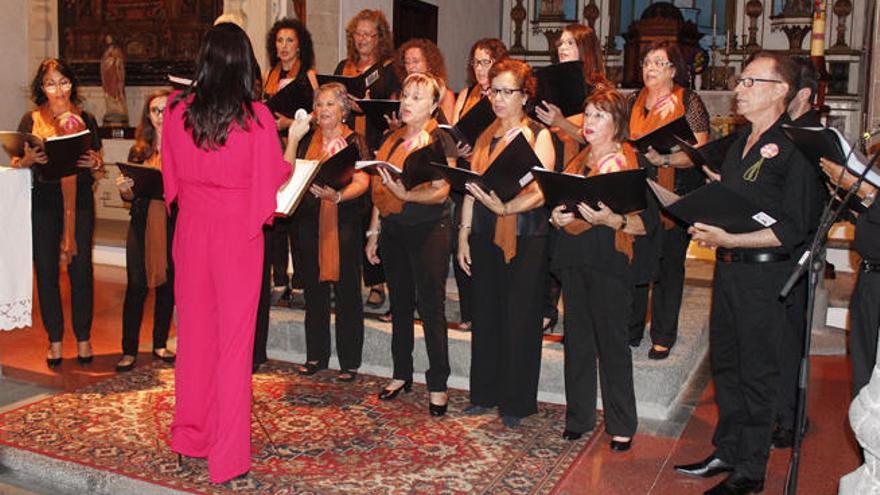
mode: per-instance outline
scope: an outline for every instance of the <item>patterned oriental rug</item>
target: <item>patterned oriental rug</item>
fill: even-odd
[[[572,442],[561,439],[565,407],[541,403],[539,413],[528,418],[516,429],[505,428],[496,414],[472,417],[459,414],[467,404],[467,392],[451,390],[449,412],[443,418],[431,418],[427,412],[428,396],[425,386],[416,384],[413,391],[389,402],[379,401],[376,394],[388,379],[362,375],[353,383],[336,383],[334,371],[322,372],[312,377],[300,377],[289,364],[270,363],[255,377],[252,431],[252,468],[248,476],[217,486],[208,481],[206,460],[185,458],[182,468],[167,445],[169,427],[173,414],[173,368],[143,367],[73,393],[65,393],[0,415],[0,444],[194,493],[347,494],[549,494],[577,457],[598,435]]]

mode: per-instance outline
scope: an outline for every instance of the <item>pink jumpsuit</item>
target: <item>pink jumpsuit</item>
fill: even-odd
[[[167,204],[177,201],[179,209],[173,245],[173,258],[176,271],[175,288],[177,299],[177,359],[175,371],[175,416],[171,428],[172,451],[192,457],[207,458],[211,482],[221,483],[250,470],[251,381],[252,354],[264,251],[262,226],[271,222],[276,205],[276,191],[290,176],[291,164],[283,160],[273,117],[264,104],[254,103],[256,121],[250,120],[247,132],[233,123],[225,145],[216,151],[205,151],[196,147],[189,131],[184,129],[183,118],[186,102],[170,105],[164,120],[162,147],[164,190]]]

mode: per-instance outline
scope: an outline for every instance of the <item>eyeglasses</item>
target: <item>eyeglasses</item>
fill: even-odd
[[[495,63],[494,59],[483,59],[481,60],[475,59],[471,61],[471,65],[475,68],[481,67],[485,69],[489,68]]]
[[[372,39],[377,37],[379,33],[372,32],[374,33],[366,32],[356,31],[352,34],[355,38],[364,39]]]
[[[43,88],[46,93],[50,93],[54,94],[63,91],[69,91],[72,87],[71,81],[67,80],[63,80],[59,82],[50,81],[43,84]]]
[[[162,106],[164,107],[154,107],[150,108],[150,113],[156,116],[160,116],[164,114],[166,107]]]
[[[491,97],[497,97],[500,95],[505,98],[509,98],[515,93],[524,91],[520,88],[498,88],[490,87],[487,94]]]
[[[667,60],[658,59],[654,59],[650,60],[646,59],[641,62],[641,67],[646,68],[651,67],[658,68],[663,69],[661,68],[666,68],[673,67],[673,63]]]
[[[779,83],[783,83],[783,81],[776,79],[755,78],[751,77],[739,77],[734,79],[735,85],[741,85],[746,88],[749,88],[753,86],[755,82]]]

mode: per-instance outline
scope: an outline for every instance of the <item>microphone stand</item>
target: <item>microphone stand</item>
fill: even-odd
[[[809,379],[809,363],[815,294],[823,264],[828,233],[863,182],[866,176],[880,156],[879,151],[867,164],[838,206],[834,209],[833,204],[836,194],[833,194],[826,205],[817,230],[811,242],[809,250],[804,253],[780,293],[781,299],[787,297],[792,288],[805,271],[808,273],[807,304],[806,322],[798,381],[798,393],[796,410],[794,442],[784,491],[785,495],[794,495],[797,491],[797,486],[801,449],[806,423],[806,404]],[[840,178],[846,173],[846,163],[844,163],[841,175],[838,179],[838,190]]]

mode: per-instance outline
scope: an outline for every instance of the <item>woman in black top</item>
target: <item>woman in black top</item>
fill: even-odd
[[[353,381],[361,362],[364,331],[360,278],[363,241],[361,220],[362,198],[369,186],[369,176],[364,172],[356,172],[350,184],[338,191],[326,186],[313,185],[298,207],[295,216],[302,251],[301,276],[304,285],[305,305],[305,322],[307,357],[306,363],[297,369],[300,374],[311,375],[327,367],[330,356],[330,289],[332,284],[335,296],[335,315],[336,345],[340,366],[339,381]],[[329,83],[319,87],[315,94],[313,116],[316,126],[310,133],[307,120],[296,121],[291,140],[297,140],[297,158],[309,160],[325,160],[351,145],[357,146],[362,160],[370,159],[363,137],[352,131],[345,123],[350,111],[348,95],[344,86],[339,83]]]
[[[90,340],[90,330],[93,314],[93,285],[92,242],[95,214],[92,186],[94,182],[92,173],[102,168],[101,142],[94,117],[81,109],[77,79],[68,65],[58,59],[47,59],[41,63],[30,86],[32,98],[37,107],[23,116],[18,128],[19,132],[33,133],[41,138],[71,134],[88,129],[92,135],[92,149],[81,156],[76,164],[80,169],[76,174],[57,180],[47,180],[42,177],[40,165],[49,162],[43,150],[25,145],[24,155],[11,160],[11,167],[34,167],[35,176],[32,199],[33,253],[41,315],[49,337],[47,364],[50,368],[58,366],[62,359],[62,341],[64,328],[59,281],[60,261],[66,263],[71,285],[71,303],[73,327],[77,340],[78,361],[82,364],[91,363],[93,356]]]
[[[684,281],[684,262],[690,239],[684,225],[665,213],[662,217],[663,226],[655,236],[647,236],[636,240],[636,252],[644,250],[652,254],[653,263],[646,259],[646,269],[636,275],[633,299],[634,308],[630,328],[630,346],[637,347],[643,335],[647,308],[649,283],[654,280],[651,316],[651,338],[653,345],[648,355],[652,359],[665,359],[675,342]],[[642,60],[642,75],[645,88],[630,96],[629,138],[635,139],[684,115],[697,140],[698,147],[709,139],[709,115],[700,97],[690,89],[687,69],[677,45],[667,42],[652,44]],[[649,177],[680,195],[684,195],[705,183],[705,176],[682,151],[663,156],[652,149],[640,158],[641,166],[647,169]],[[656,277],[653,267],[658,262]]]
[[[134,368],[138,351],[138,344],[145,299],[150,288],[155,288],[156,297],[154,306],[152,352],[155,357],[169,363],[175,362],[175,355],[166,348],[174,305],[173,278],[173,267],[171,249],[174,226],[174,216],[168,216],[164,201],[135,195],[133,190],[134,180],[121,174],[116,181],[122,199],[131,202],[129,226],[126,245],[126,262],[127,284],[123,308],[123,332],[122,345],[123,355],[116,367],[117,372],[129,371]],[[167,105],[169,90],[158,90],[146,98],[141,122],[136,131],[136,141],[129,153],[129,162],[138,163],[161,170],[161,159],[160,152],[163,116]]]

